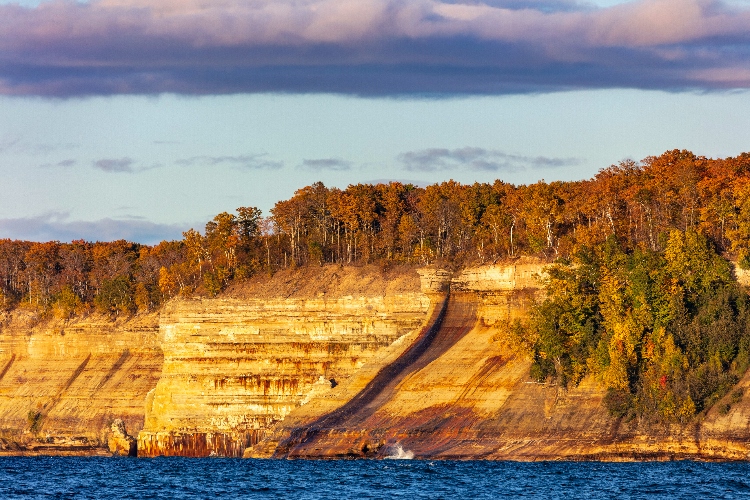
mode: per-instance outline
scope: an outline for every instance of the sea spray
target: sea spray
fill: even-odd
[[[406,450],[398,443],[395,448],[390,455],[386,456],[385,459],[406,460],[410,460],[414,458],[414,454],[411,450]]]

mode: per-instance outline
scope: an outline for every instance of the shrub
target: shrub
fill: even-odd
[[[41,412],[37,410],[29,410],[27,417],[27,421],[29,425],[29,430],[33,433],[37,433],[41,428],[43,416]]]
[[[633,398],[629,391],[619,389],[609,388],[606,393],[603,399],[603,403],[612,417],[619,418],[623,417],[628,413],[632,406]]]

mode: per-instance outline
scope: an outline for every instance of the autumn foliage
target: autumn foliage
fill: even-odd
[[[734,386],[750,365],[750,299],[733,277],[730,263],[720,256],[707,238],[694,230],[673,230],[667,235],[663,251],[644,248],[626,249],[613,237],[593,247],[582,249],[570,259],[561,260],[548,268],[547,298],[535,307],[523,334],[531,347],[532,359],[531,376],[539,381],[552,381],[563,386],[575,386],[586,374],[593,374],[608,390],[604,403],[615,417],[631,416],[653,421],[686,423],[702,411],[710,408]]]
[[[716,251],[750,268],[750,153],[727,159],[709,159],[676,149],[640,162],[625,161],[602,170],[592,179],[573,182],[541,182],[518,186],[501,181],[463,185],[453,181],[422,187],[400,183],[351,185],[344,190],[317,183],[298,190],[290,199],[277,202],[267,218],[255,207],[242,207],[232,214],[223,212],[207,223],[202,233],[193,229],[185,232],[183,240],[148,246],[123,241],[105,242],[40,243],[0,240],[0,306],[7,309],[23,305],[67,316],[95,309],[117,315],[155,309],[173,295],[194,293],[217,294],[231,282],[258,273],[271,273],[284,268],[327,263],[358,264],[377,262],[436,264],[452,268],[472,264],[505,261],[527,254],[551,261],[570,258],[585,248],[593,248],[614,237],[626,252],[637,250],[664,251],[671,230],[693,231],[703,236]]]

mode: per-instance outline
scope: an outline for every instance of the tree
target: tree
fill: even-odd
[[[128,314],[134,312],[135,306],[131,284],[127,277],[121,275],[114,278],[103,280],[99,292],[94,300],[97,310],[103,313],[116,315],[121,314]]]
[[[45,243],[35,243],[30,246],[24,257],[25,268],[23,273],[27,292],[28,304],[42,308],[46,308],[52,299],[53,289],[60,267],[58,259],[60,247],[59,242],[49,242]]]

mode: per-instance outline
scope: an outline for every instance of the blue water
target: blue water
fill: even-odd
[[[374,498],[464,498],[477,499],[505,497],[552,499],[561,498],[610,499],[667,498],[727,498],[750,497],[750,464],[682,462],[640,463],[546,462],[541,463],[424,461],[308,461],[162,458],[152,459],[25,457],[0,457],[0,499],[99,499],[122,498],[157,499],[288,498],[292,499],[337,498],[365,499]]]

